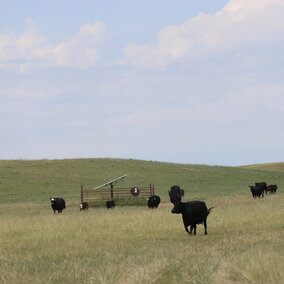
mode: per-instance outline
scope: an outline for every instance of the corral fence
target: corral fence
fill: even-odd
[[[81,186],[81,202],[87,202],[90,206],[103,205],[106,201],[113,200],[120,205],[134,205],[145,204],[148,197],[155,194],[155,189],[153,184],[151,184],[147,187],[137,187],[137,186],[129,188],[105,188],[107,187],[96,189],[87,189]]]

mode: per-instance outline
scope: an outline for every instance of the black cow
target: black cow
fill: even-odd
[[[57,210],[59,214],[60,213],[66,208],[65,201],[63,198],[52,197],[50,198],[51,204],[51,206],[55,214],[56,212]]]
[[[148,198],[147,204],[148,208],[158,208],[159,205],[161,200],[159,196],[155,195],[153,195],[149,197]]]
[[[178,202],[181,202],[181,196],[179,195],[172,195],[174,196],[170,196],[170,201],[173,205],[174,204]]]
[[[180,202],[182,198],[184,195],[184,190],[179,187],[178,185],[174,185],[174,187],[173,185],[169,191],[168,189],[168,193],[170,198],[171,203],[176,204],[174,203]]]
[[[259,186],[249,186],[252,194],[253,198],[257,198],[264,197],[264,191],[263,187]]]
[[[115,206],[115,201],[113,200],[109,200],[111,201],[106,201],[106,205],[107,209],[113,209]]]
[[[257,182],[256,181],[255,186],[258,187],[262,188],[263,192],[266,191],[267,187],[267,183],[265,182]]]
[[[178,214],[182,214],[183,221],[185,230],[190,234],[192,234],[192,230],[195,236],[196,234],[196,226],[197,224],[201,224],[203,223],[205,231],[205,234],[207,234],[207,216],[208,216],[210,212],[214,207],[212,207],[208,209],[205,202],[203,201],[192,201],[188,202],[179,202],[175,204],[174,203],[174,207],[171,211],[171,213]],[[188,230],[188,226],[190,226],[190,231]]]
[[[269,185],[267,186],[265,192],[266,190],[266,195],[268,191],[270,193],[272,193],[270,194],[276,193],[278,186],[276,185]]]
[[[86,211],[87,210],[88,211],[89,206],[87,202],[84,202],[80,203],[80,211]]]

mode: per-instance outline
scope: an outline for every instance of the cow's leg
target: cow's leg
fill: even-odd
[[[195,236],[196,234],[196,223],[195,225],[191,225],[190,228],[190,234],[192,234],[192,231]]]
[[[184,225],[185,231],[190,234],[191,234],[191,228],[189,232],[188,227],[185,223]]]
[[[196,235],[196,229],[197,225],[195,223],[193,226],[194,231],[194,235]]]
[[[207,235],[207,220],[204,221],[204,225],[205,233],[203,234]]]

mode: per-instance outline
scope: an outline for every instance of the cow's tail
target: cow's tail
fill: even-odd
[[[208,215],[209,215],[211,210],[216,207],[210,207],[208,210]]]

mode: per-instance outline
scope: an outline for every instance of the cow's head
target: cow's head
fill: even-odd
[[[174,204],[174,207],[171,211],[171,213],[177,214],[181,214],[183,210],[183,204],[182,202],[178,202]]]
[[[170,202],[174,204],[181,201],[181,197],[178,193],[177,195],[174,195],[170,196]]]

